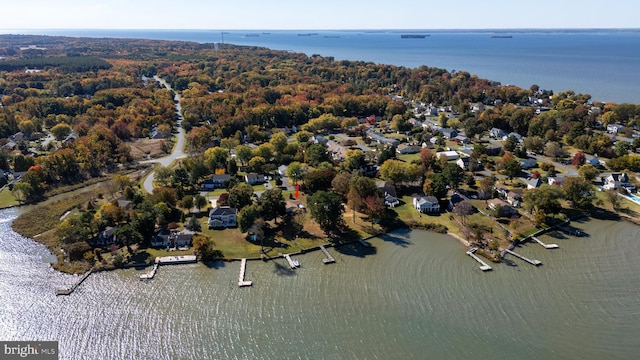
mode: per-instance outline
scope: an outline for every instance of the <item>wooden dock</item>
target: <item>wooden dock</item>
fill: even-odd
[[[156,273],[159,266],[159,263],[155,263],[152,270],[149,273],[143,274],[139,276],[140,280],[149,280],[154,278]]]
[[[174,256],[156,257],[155,262],[159,264],[160,265],[183,264],[192,263],[196,263],[197,259],[196,255],[185,255],[183,256]]]
[[[538,266],[542,264],[542,262],[538,260],[534,260],[527,258],[508,249],[505,249],[504,252],[507,253],[511,254],[531,264],[535,266]]]
[[[325,264],[334,263],[335,261],[335,260],[325,247],[321,245],[320,248],[320,249],[323,253],[325,256],[325,258],[321,261]]]
[[[371,247],[371,244],[367,242],[362,239],[358,239],[358,240],[363,246],[367,247]]]
[[[93,270],[89,270],[84,274],[82,276],[75,284],[70,287],[66,289],[57,289],[56,291],[56,295],[69,295],[75,291],[78,286],[82,284],[89,276],[91,274]]]
[[[560,247],[556,244],[547,244],[543,242],[537,238],[533,236],[530,238],[542,246],[546,249],[555,249]]]
[[[247,262],[246,258],[242,258],[241,261],[240,271],[239,276],[239,281],[238,283],[239,287],[251,286],[252,285],[252,281],[245,281],[246,263]]]
[[[488,271],[492,270],[492,267],[485,263],[485,262],[475,255],[475,251],[476,251],[479,249],[475,247],[473,248],[472,248],[468,251],[465,253],[474,259],[479,263],[481,264],[480,269],[480,270],[484,271]]]
[[[296,262],[291,258],[289,254],[284,254],[283,256],[287,261],[291,269],[294,269],[298,267],[299,265],[300,264],[296,264]]]

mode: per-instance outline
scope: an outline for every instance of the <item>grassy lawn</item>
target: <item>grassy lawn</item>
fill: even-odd
[[[19,203],[15,198],[11,192],[7,187],[6,187],[1,190],[0,191],[0,208],[5,208],[13,206],[19,205]]]
[[[402,160],[408,163],[411,163],[413,160],[420,161],[420,153],[417,153],[413,154],[400,154],[396,157],[400,160]]]

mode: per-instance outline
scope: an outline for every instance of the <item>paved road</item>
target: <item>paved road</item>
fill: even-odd
[[[176,103],[176,112],[178,116],[177,127],[178,131],[176,144],[175,144],[171,153],[164,157],[156,159],[142,161],[139,163],[150,163],[159,164],[166,167],[176,160],[187,156],[184,152],[185,140],[185,135],[184,130],[181,126],[182,116],[182,112],[180,100],[180,96],[176,93],[175,97]],[[153,170],[146,178],[143,184],[144,189],[149,193],[153,192],[153,185],[155,170]],[[154,75],[154,79],[170,91],[171,89],[170,85],[160,78]]]

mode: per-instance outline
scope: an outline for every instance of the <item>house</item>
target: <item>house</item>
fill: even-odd
[[[378,189],[383,196],[383,200],[386,206],[393,208],[400,203],[399,202],[395,188],[390,182],[378,181],[376,184]]]
[[[470,143],[470,139],[467,137],[462,135],[458,135],[453,138],[458,144],[466,144]]]
[[[616,134],[624,129],[624,126],[619,124],[608,124],[606,129],[608,133],[615,134]]]
[[[342,161],[346,160],[347,148],[338,144],[334,142],[330,142],[332,143],[327,145],[327,150],[332,157],[334,161]]]
[[[563,184],[564,180],[563,178],[553,177],[548,177],[548,184],[551,185],[556,185],[558,186]]]
[[[506,197],[506,202],[510,205],[516,208],[520,207],[523,200],[522,193],[520,190],[512,190],[507,192]]]
[[[121,196],[116,199],[119,207],[122,207],[125,211],[131,210],[132,206],[132,202]]]
[[[219,207],[215,207],[210,211],[208,224],[210,228],[224,228],[233,227],[237,226],[237,214],[238,212],[236,208]]]
[[[447,160],[447,161],[454,160],[456,160],[460,158],[459,154],[455,151],[443,151],[441,152],[437,152],[436,154],[436,158],[440,159],[443,155]]]
[[[464,170],[468,170],[469,168],[470,157],[465,157],[463,158],[459,158],[456,162],[456,164]]]
[[[523,137],[520,134],[513,132],[507,134],[502,137],[502,140],[505,141],[510,137],[514,137],[518,142],[522,142],[523,141]]]
[[[594,157],[589,159],[585,162],[585,164],[589,164],[595,167],[599,167],[602,165],[601,162],[599,162],[601,161]]]
[[[329,141],[326,138],[320,135],[314,135],[312,138],[312,142],[315,144],[325,144]]]
[[[288,168],[287,165],[282,165],[278,167],[278,172],[281,177],[285,177],[286,176],[287,168]]]
[[[491,129],[490,128],[489,135],[491,138],[502,139],[506,134],[507,133],[503,130],[495,127]]]
[[[229,180],[232,176],[229,174],[214,174],[211,179],[207,180],[201,184],[201,189],[206,190],[219,188],[223,188],[223,186],[224,182]]]
[[[538,166],[537,161],[536,159],[528,158],[527,159],[521,160],[520,163],[521,168],[525,170],[537,167]]]
[[[457,131],[454,129],[447,128],[443,128],[440,130],[443,136],[448,139],[452,139],[459,135]]]
[[[264,175],[260,174],[252,173],[247,173],[244,178],[246,183],[250,185],[261,184],[266,182],[266,179]]]
[[[439,213],[440,209],[439,201],[436,197],[432,196],[418,196],[413,198],[413,205],[416,210],[422,213]]]
[[[396,152],[399,154],[414,154],[420,152],[422,148],[421,146],[402,144],[401,144],[396,148]]]
[[[542,184],[542,180],[539,178],[532,178],[527,181],[527,189],[532,189],[540,187]]]
[[[603,189],[608,190],[613,190],[623,188],[633,191],[636,189],[630,184],[628,175],[625,173],[614,173],[602,178],[603,185]]]
[[[500,216],[508,216],[518,213],[516,212],[518,211],[511,207],[508,203],[503,200],[499,199],[492,199],[487,201],[487,206],[490,210],[494,211]]]
[[[483,103],[479,102],[478,103],[474,103],[471,107],[471,111],[474,112],[484,111],[485,110],[485,106]]]
[[[151,247],[168,247],[172,248],[177,247],[185,247],[190,246],[193,238],[194,232],[186,229],[179,232],[171,231],[165,228],[163,228],[151,238]]]
[[[460,204],[464,203],[469,205],[469,209],[472,209],[473,207],[468,200],[467,200],[457,193],[453,193],[450,199],[449,200],[449,204],[448,206],[449,210],[453,210],[457,206]]]
[[[104,230],[100,232],[93,242],[94,246],[101,246],[110,245],[115,243],[117,239],[116,240],[115,232],[116,228],[109,226]]]

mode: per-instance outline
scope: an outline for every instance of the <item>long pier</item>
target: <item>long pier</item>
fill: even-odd
[[[242,257],[241,262],[239,277],[239,281],[238,283],[239,287],[251,286],[252,285],[252,281],[246,281],[245,279],[246,265],[247,259]]]
[[[298,267],[299,265],[298,266],[290,256],[289,254],[284,254],[283,256],[287,261],[288,262],[291,269],[294,269]]]
[[[325,264],[334,263],[335,261],[335,260],[325,247],[321,245],[320,248],[320,249],[323,253],[325,256],[325,258],[321,261]]]
[[[531,239],[542,246],[546,249],[555,249],[560,247],[556,244],[547,244],[543,242],[536,237],[535,236],[531,236]]]
[[[533,260],[523,256],[508,249],[505,249],[504,252],[511,254],[531,264],[535,266],[538,266],[542,264],[542,262],[538,260],[533,259]]]
[[[476,251],[479,249],[475,247],[473,248],[472,248],[468,251],[465,253],[474,259],[479,263],[481,264],[480,269],[480,270],[484,271],[488,271],[492,270],[492,267],[485,263],[485,262],[475,255],[475,251]]]
[[[156,273],[159,266],[159,263],[155,263],[151,271],[148,273],[143,274],[139,276],[140,280],[149,280],[154,278]]]
[[[57,289],[56,291],[56,295],[69,295],[75,291],[78,286],[82,284],[89,276],[91,274],[93,270],[89,270],[84,274],[82,276],[75,284],[70,287],[66,289]]]
[[[197,259],[196,255],[185,255],[183,256],[174,256],[156,257],[155,262],[159,264],[160,265],[181,264],[192,263],[196,263]]]

